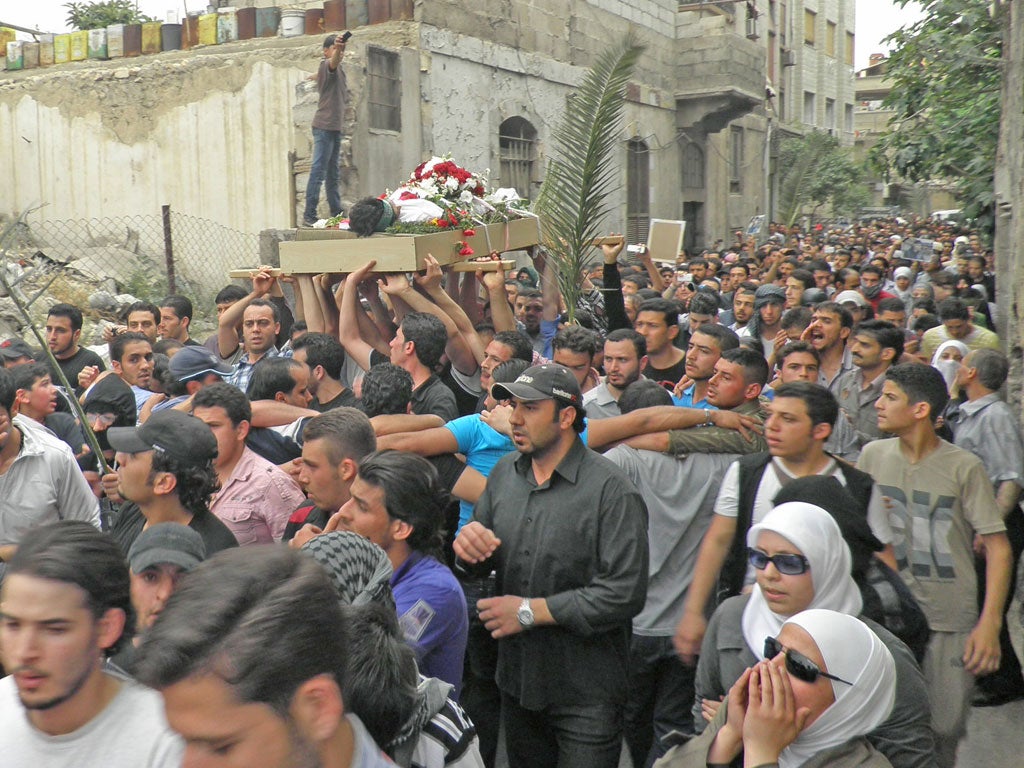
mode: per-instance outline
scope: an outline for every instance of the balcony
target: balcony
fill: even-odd
[[[743,34],[742,19],[734,23],[729,18],[717,17],[679,27],[677,66],[678,86],[675,95],[679,125],[707,134],[718,132],[730,123],[754,110],[765,101],[766,53],[762,41],[749,39]]]

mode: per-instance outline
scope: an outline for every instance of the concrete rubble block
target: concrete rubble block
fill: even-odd
[[[79,257],[70,263],[68,267],[89,280],[96,281],[112,278],[119,285],[125,285],[138,275],[139,271],[162,272],[165,266],[154,259],[148,259],[134,252],[113,246],[102,246],[79,249]]]
[[[88,301],[90,308],[103,312],[115,312],[118,306],[115,296],[104,290],[99,290],[90,295]]]
[[[138,298],[131,294],[123,293],[113,297],[117,307],[116,311],[120,312],[125,308],[139,300]]]
[[[259,232],[259,260],[261,265],[280,266],[279,243],[289,241],[295,241],[295,230],[289,229],[264,229]],[[252,265],[238,265],[238,267],[254,266]]]

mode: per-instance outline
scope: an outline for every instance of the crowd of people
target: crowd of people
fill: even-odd
[[[998,337],[993,256],[976,234],[948,223],[887,219],[807,232],[771,225],[761,241],[743,235],[667,264],[624,251],[621,236],[602,240],[574,308],[559,293],[555,260],[536,246],[518,273],[446,271],[430,256],[420,274],[378,273],[372,261],[346,274],[280,276],[270,268],[254,270],[250,287],[228,284],[216,295],[217,331],[205,340],[191,337],[192,301],[179,295],[131,304],[101,350],[82,346],[83,312],[65,303],[50,307],[44,333],[52,358],[15,337],[0,344],[0,659],[0,752],[11,766],[378,766],[493,768],[502,749],[510,766],[615,768],[625,748],[634,767],[720,765],[953,767],[970,709],[1024,697],[1024,679],[1007,631],[1024,537],[1024,441],[1001,395],[1010,368]]]

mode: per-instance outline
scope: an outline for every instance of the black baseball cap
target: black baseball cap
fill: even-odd
[[[193,529],[179,523],[168,522],[157,524],[145,529],[136,539],[129,549],[128,560],[131,571],[137,574],[155,565],[164,564],[176,565],[188,572],[206,558],[206,547],[201,535]]]
[[[213,352],[202,346],[194,346],[190,345],[178,350],[170,360],[168,369],[177,381],[182,382],[190,380],[206,374],[212,373],[222,377],[229,375],[234,371],[234,367],[223,361]]]
[[[115,451],[134,454],[153,450],[165,453],[185,464],[202,465],[216,458],[218,450],[216,438],[206,424],[195,417],[173,409],[169,409],[153,414],[143,425],[136,427],[112,427],[107,432],[109,443]]]
[[[30,358],[34,360],[36,356],[34,352],[25,341],[18,338],[12,337],[0,343],[0,356],[7,360],[17,360],[26,357]]]
[[[497,400],[505,400],[514,398],[528,402],[552,399],[578,407],[582,404],[582,394],[577,380],[567,368],[558,364],[551,363],[528,368],[512,383],[492,385],[491,395]]]

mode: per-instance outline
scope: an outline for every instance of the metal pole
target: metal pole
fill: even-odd
[[[43,336],[28,313],[29,302],[19,288],[8,279],[6,270],[7,258],[7,251],[4,244],[16,225],[22,223],[28,212],[26,211],[0,235],[0,285],[11,299],[26,325],[38,342],[52,370],[69,394],[68,401],[80,421],[86,440],[97,459],[100,474],[109,474],[111,470],[106,462],[97,438],[90,426],[82,405],[74,395],[74,387],[67,379]]]
[[[168,289],[169,293],[173,294],[177,293],[176,286],[176,282],[171,223],[170,206],[166,204],[162,206],[162,214],[165,254],[166,269],[168,282]]]

